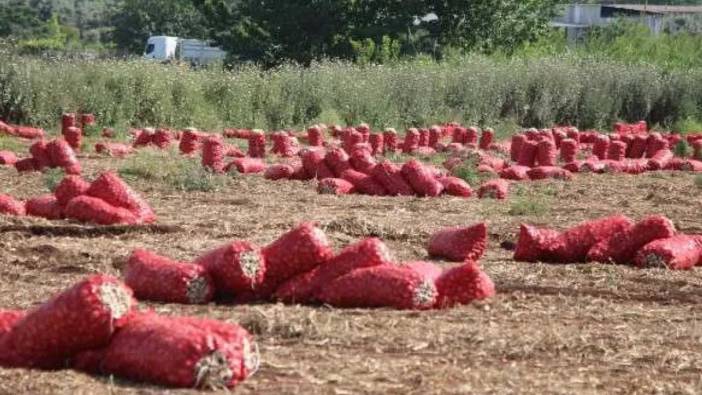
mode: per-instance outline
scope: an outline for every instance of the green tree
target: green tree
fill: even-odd
[[[207,38],[206,22],[203,15],[191,0],[125,0],[119,8],[113,18],[114,29],[113,40],[118,47],[135,53],[141,52],[148,37],[152,35],[167,35],[191,38]]]
[[[22,0],[16,0],[4,5],[0,5],[0,37],[14,36],[15,37],[28,37],[36,34],[38,28],[42,23],[36,11],[28,6]]]
[[[500,49],[508,52],[515,49],[524,42],[534,40],[548,31],[548,22],[555,13],[558,0],[442,0],[440,1],[417,1],[426,4],[426,8],[436,15],[436,19],[426,23],[428,29],[441,45],[488,52]]]

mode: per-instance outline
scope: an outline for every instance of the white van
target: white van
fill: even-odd
[[[145,59],[162,61],[178,60],[188,62],[194,65],[205,65],[213,62],[225,60],[227,53],[218,47],[212,47],[205,41],[194,39],[182,39],[177,37],[167,36],[151,36],[147,41],[144,56]]]

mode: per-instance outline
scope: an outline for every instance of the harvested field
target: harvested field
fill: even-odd
[[[237,393],[501,393],[701,393],[702,383],[702,271],[639,270],[629,267],[591,264],[563,266],[514,262],[507,248],[515,241],[520,222],[561,228],[608,214],[622,213],[637,219],[656,212],[670,217],[681,232],[702,234],[702,197],[691,173],[652,172],[637,176],[577,174],[572,182],[548,181],[518,183],[507,201],[449,198],[386,198],[357,195],[340,197],[317,194],[314,182],[269,182],[258,176],[234,176],[214,192],[181,192],[159,181],[130,180],[130,184],[148,200],[159,218],[158,225],[140,228],[94,227],[41,219],[0,217],[0,307],[26,309],[91,273],[119,274],[128,254],[135,248],[146,248],[178,260],[190,260],[205,250],[240,237],[264,245],[300,221],[318,220],[338,248],[367,235],[382,237],[401,260],[426,259],[424,243],[438,227],[487,221],[491,245],[481,264],[496,284],[498,295],[484,303],[442,311],[412,312],[297,307],[269,304],[234,306],[224,304],[201,306],[142,304],[165,314],[190,314],[240,323],[256,336],[263,360],[259,372],[237,388]],[[0,369],[0,393],[162,393],[165,389],[115,379],[94,377],[68,370],[53,372]],[[47,193],[41,173],[18,175],[13,168],[0,168],[0,180],[4,193],[23,198]],[[91,179],[102,170],[120,168],[119,160],[81,157],[86,176]],[[520,207],[527,202],[538,202],[536,206]]]

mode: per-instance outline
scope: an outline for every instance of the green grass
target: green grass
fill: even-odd
[[[62,168],[52,168],[54,169],[49,169],[44,172],[42,176],[42,180],[44,184],[49,191],[54,192],[56,188],[63,178],[64,178],[65,174]]]
[[[127,159],[125,163],[119,168],[119,174],[126,179],[139,179],[159,183],[173,188],[180,191],[189,191],[211,192],[219,190],[226,185],[229,180],[227,176],[214,174],[205,170],[198,160],[190,158],[177,157],[177,153],[169,151],[159,151],[147,149],[143,149]]]
[[[496,129],[498,137],[506,137],[519,127],[546,127],[555,124],[575,124],[582,128],[609,128],[616,120],[635,121],[642,119],[666,127],[685,121],[702,119],[702,67],[686,70],[667,69],[651,64],[635,64],[579,55],[553,55],[534,58],[466,55],[441,62],[410,60],[389,66],[364,66],[328,61],[305,68],[289,65],[266,71],[248,65],[232,71],[214,70],[196,70],[139,61],[92,61],[35,59],[0,53],[0,85],[4,93],[0,98],[0,110],[24,116],[14,120],[54,129],[61,112],[94,112],[100,125],[122,130],[130,126],[169,126],[179,128],[193,126],[206,130],[219,130],[224,127],[262,128],[268,130],[303,127],[317,122],[351,124],[366,122],[381,130],[386,127],[404,128],[453,121]]]
[[[674,152],[676,156],[685,158],[690,157],[694,154],[692,147],[688,144],[686,140],[681,140],[681,141],[677,143],[673,149]]]
[[[12,151],[18,154],[24,153],[28,151],[28,145],[24,144],[21,140],[15,137],[8,136],[0,134],[0,150],[5,150]]]
[[[520,198],[515,200],[510,203],[510,207],[507,214],[514,216],[540,216],[544,215],[549,212],[549,206],[546,202],[539,200],[535,200],[527,198]]]

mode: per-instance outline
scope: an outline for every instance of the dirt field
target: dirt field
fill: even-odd
[[[235,391],[242,394],[473,393],[639,393],[702,394],[702,268],[686,273],[589,264],[564,266],[517,263],[511,260],[511,252],[501,248],[513,241],[521,221],[563,227],[583,220],[620,212],[636,218],[655,213],[667,214],[682,231],[702,233],[702,197],[690,174],[651,173],[639,176],[577,175],[574,181],[522,183],[508,202],[465,200],[447,197],[432,199],[319,196],[310,183],[270,182],[258,177],[236,178],[223,190],[212,193],[181,193],[155,182],[132,182],[154,207],[161,227],[125,233],[60,222],[0,217],[0,307],[28,308],[90,273],[118,274],[127,254],[136,247],[146,247],[175,258],[190,259],[206,249],[238,237],[265,244],[301,220],[318,220],[339,248],[364,235],[376,235],[385,239],[400,259],[425,259],[423,244],[431,232],[441,226],[488,221],[491,247],[481,264],[496,283],[498,295],[487,303],[438,312],[403,312],[380,310],[342,310],[267,304],[243,306],[217,305],[200,306],[149,305],[166,314],[194,314],[240,323],[256,334],[263,361],[259,372]],[[166,390],[110,378],[93,377],[72,371],[46,372],[0,369],[0,393],[61,393],[82,394],[161,393]],[[0,169],[0,192],[26,197],[47,192],[40,174],[18,176],[14,169]],[[100,169],[120,167],[115,160],[83,159],[89,177]],[[540,203],[539,213],[520,216],[509,211],[528,199]]]

